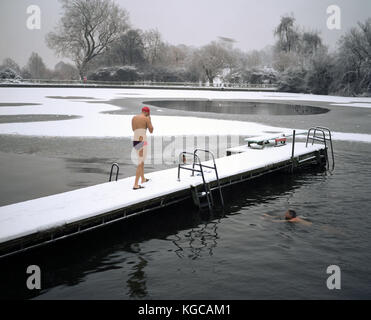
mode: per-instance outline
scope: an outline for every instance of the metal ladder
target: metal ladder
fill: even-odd
[[[210,192],[212,199],[212,191],[216,189],[218,189],[219,193],[219,195],[222,207],[224,208],[224,201],[221,188],[219,177],[215,160],[215,156],[214,155],[211,151],[203,149],[199,149],[199,148],[194,150],[194,156],[197,156],[197,152],[202,152],[207,153],[211,155],[213,160],[213,166],[208,166],[200,163],[200,164],[195,163],[195,161],[193,161],[193,167],[194,169],[195,165],[200,165],[206,168],[208,168],[214,170],[215,172],[217,182],[217,186],[214,188],[210,188],[210,186],[208,183],[208,188]],[[194,175],[194,172],[191,174]]]
[[[311,141],[313,146],[314,142],[315,141],[323,143],[324,143],[325,147],[325,154],[327,166],[327,170],[330,170],[330,167],[328,153],[328,149],[327,142],[329,142],[329,145],[331,149],[332,164],[332,168],[331,171],[333,171],[335,167],[335,162],[333,148],[331,133],[330,129],[326,128],[327,127],[315,126],[317,127],[312,127],[308,130],[306,144],[306,148],[310,140]],[[317,132],[319,132],[319,135],[317,135]]]
[[[184,151],[179,154],[178,175],[178,181],[180,181],[180,169],[191,170],[192,172],[191,176],[194,176],[194,172],[199,172],[201,175],[203,183],[202,186],[204,191],[199,191],[196,186],[192,188],[192,196],[195,204],[201,209],[208,207],[210,211],[214,206],[214,201],[212,191],[218,188],[222,207],[224,208],[224,201],[222,193],[218,174],[214,156],[213,153],[207,150],[199,149],[195,149],[193,153],[188,152]],[[211,188],[209,183],[206,182],[203,168],[213,169],[215,172],[217,180],[217,187]],[[212,155],[213,161],[214,166],[209,166],[202,164],[200,158],[197,154],[198,150]],[[185,163],[185,155],[192,155],[193,159],[192,168],[184,167],[189,165]],[[195,166],[200,167],[196,170]],[[183,163],[179,160],[182,158]],[[206,202],[201,200],[206,199]]]
[[[119,168],[119,167],[118,163],[114,162],[111,167],[110,175],[109,180],[110,183],[112,179],[112,176],[114,167],[118,168],[117,169],[116,176],[116,181],[118,180]]]

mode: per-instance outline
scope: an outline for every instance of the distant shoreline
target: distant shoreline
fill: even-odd
[[[277,89],[273,87],[271,88],[258,87],[254,88],[223,87],[212,87],[186,86],[181,84],[177,85],[122,85],[106,84],[108,85],[100,84],[44,84],[22,83],[0,83],[0,87],[32,88],[93,88],[116,89],[153,89],[186,90],[202,90],[225,91],[258,91],[273,92],[277,92]]]

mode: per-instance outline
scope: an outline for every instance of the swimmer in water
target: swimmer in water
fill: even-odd
[[[277,220],[276,217],[271,215],[265,214],[262,216],[273,218],[275,222],[285,222],[296,223],[300,223],[308,226],[312,224],[311,222],[307,221],[302,218],[298,217],[297,216],[296,212],[293,210],[288,210],[285,212],[284,219],[286,220]]]

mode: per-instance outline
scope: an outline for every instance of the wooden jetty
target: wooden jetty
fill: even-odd
[[[214,205],[214,199],[216,192],[223,206],[222,189],[226,187],[278,171],[285,170],[290,173],[294,168],[310,165],[329,165],[327,141],[332,139],[319,127],[309,129],[306,143],[302,142],[295,142],[295,133],[292,141],[278,147],[267,147],[260,150],[249,148],[245,146],[228,149],[229,156],[215,159],[209,151],[197,149],[190,153],[184,152],[179,156],[180,162],[178,167],[145,174],[151,180],[145,184],[145,188],[137,190],[132,189],[134,177],[125,178],[72,191],[31,200],[0,207],[0,258],[18,253],[99,228],[121,220],[139,215],[183,201],[192,201],[201,208],[207,206],[210,210]],[[210,153],[213,160],[202,161],[200,153]],[[313,142],[323,142],[318,145]]]

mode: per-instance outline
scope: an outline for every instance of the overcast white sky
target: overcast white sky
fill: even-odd
[[[371,16],[371,0],[227,0],[114,0],[130,13],[131,26],[145,30],[157,28],[163,36],[164,40],[172,44],[182,44],[198,46],[204,45],[220,36],[233,38],[237,41],[236,46],[244,50],[261,49],[266,46],[274,43],[273,31],[278,24],[282,15],[293,12],[298,24],[308,30],[319,30],[326,44],[334,48],[339,37],[351,27],[355,26],[358,21],[364,21]],[[0,0],[0,62],[7,57],[11,57],[22,66],[25,65],[32,51],[38,52],[51,69],[60,60],[68,61],[56,56],[52,50],[48,49],[45,43],[45,35],[53,29],[62,13],[60,3],[56,0]],[[327,15],[326,10],[328,6],[334,4],[341,8],[341,30],[329,30],[326,26]],[[41,10],[41,30],[29,30],[26,26],[26,21],[28,17],[26,10],[29,5],[38,5]]]

